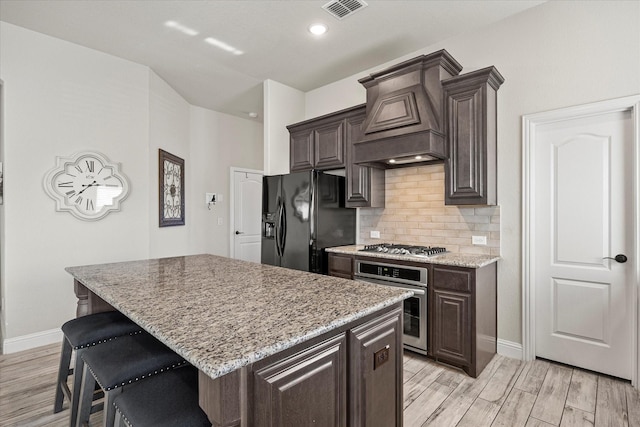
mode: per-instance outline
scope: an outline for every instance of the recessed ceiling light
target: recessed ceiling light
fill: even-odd
[[[164,25],[170,28],[174,29],[183,33],[184,34],[191,36],[195,36],[199,34],[196,30],[192,29],[181,24],[175,21],[166,21]]]
[[[255,118],[259,115],[255,112],[250,112],[249,111],[248,116],[252,118]]]
[[[422,159],[422,156],[418,155],[414,157],[416,158],[414,159],[418,160]]]
[[[244,52],[222,41],[216,39],[212,37],[207,37],[204,41],[211,45],[219,48],[235,55],[240,55],[244,54]]]
[[[313,24],[308,27],[309,32],[317,36],[323,35],[324,34],[328,31],[328,27],[324,24],[316,23],[318,24]]]
[[[395,159],[391,159],[390,158],[389,163],[395,163],[396,162]]]

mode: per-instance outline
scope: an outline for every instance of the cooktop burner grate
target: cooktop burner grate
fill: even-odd
[[[420,246],[396,244],[384,243],[379,244],[367,245],[359,251],[370,252],[387,253],[389,254],[425,257],[433,256],[447,252],[446,248],[442,247]]]

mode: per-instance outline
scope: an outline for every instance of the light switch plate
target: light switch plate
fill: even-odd
[[[472,236],[472,244],[475,245],[486,245],[487,243],[487,237],[485,236]]]
[[[380,232],[378,231],[370,231],[370,238],[380,238]]]

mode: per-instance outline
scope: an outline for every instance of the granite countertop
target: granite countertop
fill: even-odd
[[[65,268],[69,273],[93,292],[137,323],[210,377],[217,378],[242,367],[404,300],[412,295],[410,291],[243,261],[211,255],[189,256]]]
[[[447,253],[441,254],[426,258],[413,256],[399,255],[375,252],[359,252],[359,250],[364,248],[364,245],[351,245],[347,246],[328,248],[325,250],[329,252],[368,257],[390,259],[423,263],[445,265],[472,268],[480,268],[498,261],[500,258],[499,256]]]

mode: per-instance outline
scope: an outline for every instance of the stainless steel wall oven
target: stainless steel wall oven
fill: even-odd
[[[403,329],[403,341],[405,349],[427,355],[427,291],[428,271],[426,267],[406,266],[406,265],[359,260],[356,259],[355,279],[366,282],[397,287],[413,291],[414,296],[404,300]]]

